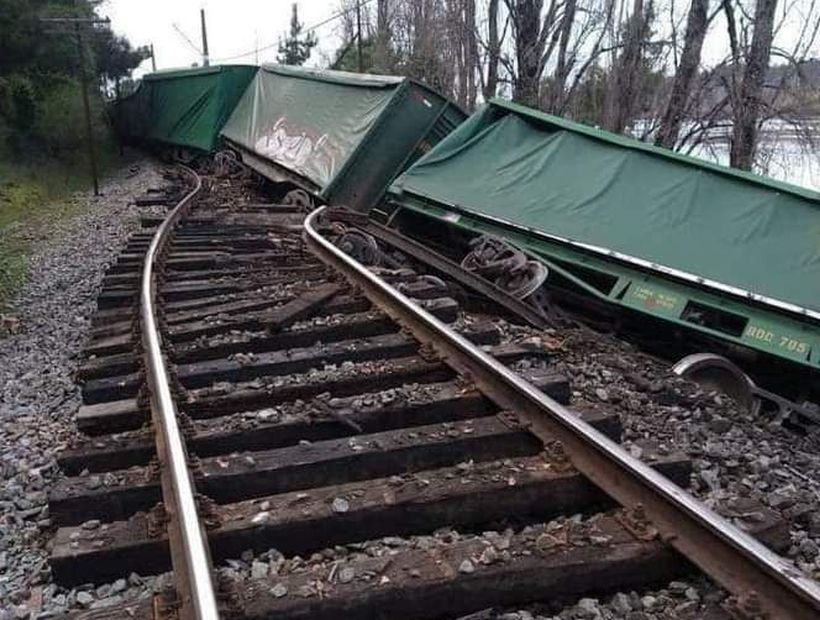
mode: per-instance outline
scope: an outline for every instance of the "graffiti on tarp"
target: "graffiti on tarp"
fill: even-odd
[[[301,128],[289,127],[285,117],[281,117],[260,134],[255,143],[255,150],[266,157],[321,184],[325,184],[331,180],[335,170],[336,158],[330,139],[326,133],[314,137]]]

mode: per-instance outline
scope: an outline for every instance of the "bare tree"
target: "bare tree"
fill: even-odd
[[[463,86],[463,105],[470,110],[474,109],[477,97],[477,87],[476,76],[478,57],[478,48],[476,28],[476,0],[462,0],[463,6],[462,48],[464,57],[464,70],[462,78]]]
[[[537,107],[539,102],[539,86],[545,65],[557,41],[557,37],[553,37],[548,49],[547,42],[554,30],[559,4],[559,0],[551,0],[543,18],[544,0],[505,0],[512,21],[515,40],[516,69],[513,85],[513,99],[518,102]]]
[[[576,112],[574,116],[578,117],[577,110],[579,99],[579,87],[590,78],[590,73],[599,74],[597,63],[603,55],[617,48],[617,44],[606,41],[611,32],[611,26],[619,0],[593,0],[581,10],[576,9],[576,14],[585,15],[585,20],[573,28],[572,49],[567,53],[565,71],[570,82],[568,87],[557,78],[553,81],[556,85],[555,92],[551,98],[550,108],[553,113],[564,114]]]
[[[379,73],[390,73],[393,69],[393,60],[391,48],[391,23],[390,0],[378,0],[376,8],[376,28],[375,41],[373,53],[373,61],[374,69]]]
[[[486,100],[501,92],[522,103],[684,151],[703,153],[729,143],[732,165],[749,168],[757,158],[759,164],[773,141],[760,138],[763,125],[783,127],[808,144],[817,128],[805,118],[818,108],[816,61],[808,61],[820,35],[820,0],[758,0],[751,10],[753,0],[716,0],[710,13],[709,0],[690,0],[685,4],[665,0],[378,0],[363,9],[368,70],[406,75],[425,81],[471,110],[480,95]],[[701,58],[707,36],[728,41],[729,55],[715,65],[703,68]],[[349,66],[356,25],[345,18],[343,38]],[[790,14],[788,45],[779,47],[772,42]],[[709,32],[716,14],[726,15],[727,30]],[[787,61],[769,69],[770,56]],[[339,0],[348,8],[357,0]],[[794,35],[796,15],[802,20]]]
[[[392,42],[398,57],[396,66],[397,72],[422,80],[449,95],[454,96],[455,68],[455,56],[449,31],[450,25],[447,14],[447,5],[445,0],[397,0],[395,7]]]
[[[691,0],[683,48],[674,79],[670,96],[656,138],[656,144],[670,149],[675,147],[687,112],[690,93],[699,68],[703,44],[709,24],[709,0]]]
[[[635,112],[641,88],[641,73],[644,67],[644,54],[651,31],[651,23],[654,16],[653,1],[649,0],[645,5],[644,0],[633,0],[633,7],[623,29],[623,40],[620,46],[622,51],[617,57],[610,73],[609,85],[604,104],[602,123],[605,128],[617,133],[623,133]]]
[[[574,25],[577,6],[577,0],[566,0],[563,14],[559,28],[559,39],[556,63],[556,67],[551,86],[551,95],[550,107],[554,110],[559,107],[563,98],[566,82],[572,64],[569,60],[568,55],[570,48],[571,33]]]
[[[439,53],[450,59],[454,66],[453,82],[450,86],[457,102],[466,109],[474,108],[477,96],[477,86],[476,75],[478,68],[477,64],[476,11],[475,0],[448,0],[444,5],[448,35],[446,42],[441,42]]]
[[[772,45],[775,13],[778,0],[757,0],[754,18],[754,33],[741,80],[730,91],[730,100],[733,112],[733,125],[730,149],[730,166],[750,170],[753,164],[757,146],[763,87],[769,65]],[[727,21],[731,33],[735,28],[733,12],[727,10]],[[724,0],[724,7],[730,6],[732,0]]]
[[[498,27],[499,9],[500,0],[489,0],[487,11],[487,24],[488,40],[486,45],[487,51],[487,58],[486,62],[487,68],[486,73],[487,77],[483,85],[483,95],[486,100],[496,96],[497,90],[499,65],[501,50],[501,40]]]

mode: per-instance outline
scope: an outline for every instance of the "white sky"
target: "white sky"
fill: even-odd
[[[110,17],[114,31],[125,36],[136,46],[153,43],[158,69],[188,67],[202,58],[194,48],[201,48],[199,9],[205,7],[210,56],[214,63],[227,62],[256,64],[255,47],[259,46],[258,62],[275,62],[279,37],[287,31],[290,21],[292,0],[105,0],[99,11],[102,15]],[[307,64],[326,66],[340,44],[338,33],[342,19],[336,19],[316,30],[320,42]],[[300,20],[307,28],[320,23],[340,12],[341,0],[298,0]],[[807,0],[797,0],[797,3],[785,3],[780,13],[788,7],[788,15],[775,37],[775,45],[790,49],[798,36]],[[728,46],[723,16],[719,14],[707,37],[704,47],[703,61],[707,66],[718,62],[726,55]],[[685,11],[687,4],[678,2],[675,10],[681,21],[679,28],[685,29]],[[135,76],[151,70],[150,60],[144,62]],[[820,55],[820,39],[813,48],[814,55]],[[191,43],[175,30],[174,23],[186,34]],[[775,64],[783,63],[783,59],[773,58]],[[660,21],[668,20],[668,15],[661,15]],[[240,54],[247,54],[239,58],[230,58]]]
[[[175,22],[197,48],[201,48],[200,23],[200,8],[205,8],[210,57],[215,64],[224,58],[249,52],[248,56],[225,62],[256,64],[254,51],[257,45],[261,48],[272,45],[270,49],[260,50],[258,60],[262,62],[274,62],[278,49],[278,38],[289,29],[292,0],[106,0],[98,11],[101,15],[110,17],[113,30],[118,34],[126,36],[134,46],[153,44],[158,69],[188,67],[201,60],[201,56],[174,28]],[[300,21],[307,27],[317,24],[339,12],[339,0],[300,0],[298,4]],[[307,65],[327,64],[321,56],[333,54],[339,43],[339,38],[335,33],[340,26],[341,18],[316,30],[320,43]],[[151,62],[147,59],[134,75],[151,72]]]

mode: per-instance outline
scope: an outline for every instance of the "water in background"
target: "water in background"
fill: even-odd
[[[813,139],[814,145],[797,133],[793,128],[782,121],[771,121],[765,125],[761,136],[758,157],[758,166],[754,172],[797,185],[820,191],[820,119],[802,122],[808,123]],[[697,148],[692,155],[725,165],[729,163],[728,130],[714,132],[707,143]]]

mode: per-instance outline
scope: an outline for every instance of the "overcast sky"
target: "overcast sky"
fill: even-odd
[[[278,38],[289,29],[292,0],[106,0],[98,12],[111,18],[113,31],[126,36],[134,46],[153,44],[158,69],[187,67],[200,60],[201,43],[199,10],[205,7],[210,56],[213,62],[255,63],[257,42],[260,49],[258,56],[260,62],[275,62]],[[339,12],[339,0],[300,0],[298,4],[300,21],[309,27],[324,21]],[[314,50],[309,65],[325,64],[321,55],[331,55],[340,41],[336,33],[341,20],[337,19],[316,30],[320,43],[318,50]],[[136,75],[152,70],[149,59],[143,63]],[[191,44],[174,28],[175,24],[190,39]],[[241,54],[247,54],[239,58],[230,58]]]
[[[255,48],[259,47],[258,62],[275,62],[279,37],[288,30],[293,0],[105,0],[99,12],[111,18],[113,30],[125,36],[136,46],[153,43],[158,69],[188,67],[201,60],[201,40],[199,14],[200,8],[206,8],[208,39],[212,62],[257,63]],[[313,66],[327,66],[340,43],[339,31],[342,20],[337,18],[315,30],[320,42],[307,64]],[[307,28],[324,22],[340,12],[341,0],[298,0],[300,20]],[[719,13],[705,42],[703,60],[708,65],[719,62],[727,54],[728,48],[723,16]],[[795,4],[789,3],[788,16],[775,36],[775,44],[790,49],[802,24],[801,15],[808,0],[798,0]],[[137,77],[151,68],[149,60],[136,73]],[[820,40],[812,51],[820,56]],[[175,24],[185,36],[176,31]]]

